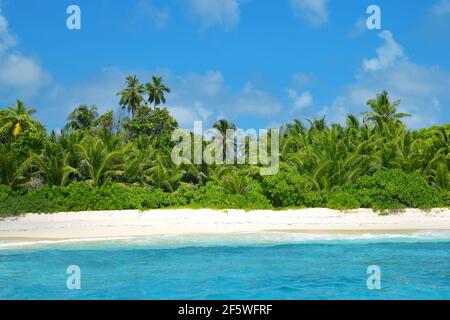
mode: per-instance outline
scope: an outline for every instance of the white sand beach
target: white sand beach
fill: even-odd
[[[450,209],[437,209],[427,212],[410,209],[386,216],[382,216],[370,210],[362,209],[345,212],[336,211],[327,209],[312,209],[281,211],[254,211],[248,212],[236,210],[216,211],[207,209],[201,210],[187,210],[155,210],[143,212],[133,211],[88,212],[49,214],[44,215],[32,214],[17,218],[7,218],[0,221],[0,241],[60,240],[123,237],[135,237],[161,235],[220,234],[270,232],[321,233],[404,233],[425,230],[450,230]]]

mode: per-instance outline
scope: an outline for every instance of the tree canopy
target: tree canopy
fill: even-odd
[[[362,122],[357,115],[349,115],[345,124],[328,124],[325,117],[304,122],[296,119],[282,127],[279,156],[281,161],[279,174],[271,177],[260,177],[258,165],[237,165],[173,164],[170,155],[172,144],[170,136],[179,125],[167,108],[158,108],[167,101],[165,95],[170,92],[159,77],[153,77],[152,84],[141,84],[135,75],[126,79],[127,87],[119,92],[121,105],[132,117],[120,120],[110,110],[100,115],[96,106],[79,105],[69,114],[65,129],[58,136],[55,132],[48,134],[40,123],[33,118],[35,110],[18,100],[15,106],[0,109],[0,198],[15,199],[0,207],[0,212],[23,212],[26,207],[13,207],[40,196],[50,211],[59,209],[70,210],[93,208],[93,204],[71,202],[71,192],[84,193],[86,198],[101,195],[105,198],[97,198],[97,205],[103,208],[147,208],[171,206],[200,206],[248,208],[322,206],[337,208],[369,207],[386,208],[448,206],[450,185],[450,125],[437,126],[416,131],[407,128],[401,121],[407,114],[398,112],[400,101],[391,101],[386,90],[367,102],[368,109]],[[236,129],[236,124],[222,118],[212,125],[225,137],[227,129]],[[138,196],[134,188],[139,188],[142,197]],[[128,200],[118,194],[127,194]]]

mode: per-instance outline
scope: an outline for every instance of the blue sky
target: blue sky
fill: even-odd
[[[402,0],[379,0],[375,1],[345,0],[126,0],[0,0],[0,107],[6,107],[19,98],[38,109],[36,117],[52,130],[63,127],[69,112],[78,104],[96,104],[100,111],[118,108],[118,99],[115,94],[122,86],[126,75],[137,74],[145,83],[154,74],[161,75],[174,92],[168,96],[168,107],[183,127],[192,127],[194,120],[202,120],[208,125],[223,116],[245,128],[263,128],[281,125],[295,118],[301,119],[319,117],[326,113],[329,122],[341,122],[349,112],[359,115],[366,109],[365,101],[386,88],[394,98],[402,99],[402,111],[414,114],[406,123],[415,128],[450,122],[450,0],[416,0],[409,4]],[[365,27],[366,9],[371,4],[379,5],[382,13],[382,30],[369,30]],[[73,3],[81,8],[82,30],[68,30],[66,26],[66,8]]]

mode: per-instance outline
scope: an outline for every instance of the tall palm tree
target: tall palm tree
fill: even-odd
[[[213,124],[213,128],[214,128],[219,131],[220,134],[225,137],[227,133],[227,130],[236,130],[236,125],[233,123],[225,119],[220,119],[222,120],[219,120]]]
[[[147,83],[146,86],[145,90],[148,95],[148,103],[153,104],[155,109],[156,109],[156,107],[162,103],[165,104],[166,102],[165,93],[170,93],[171,89],[166,86],[162,83],[162,77],[153,76],[152,79],[153,83]]]
[[[121,97],[119,103],[123,110],[126,108],[128,112],[132,114],[132,118],[138,113],[140,108],[143,101],[143,95],[145,91],[144,89],[144,85],[140,83],[136,76],[128,76],[126,79],[127,87],[116,94]]]
[[[65,127],[66,130],[72,130],[74,131],[91,129],[90,128],[95,125],[95,123],[99,115],[96,106],[89,107],[86,105],[80,105],[79,107],[75,108],[73,112],[69,115],[68,120],[69,121]]]
[[[16,100],[16,105],[8,108],[1,114],[0,120],[0,124],[2,124],[2,127],[0,127],[0,134],[4,134],[10,132],[14,139],[18,137],[21,134],[25,127],[34,128],[34,121],[31,116],[31,115],[37,111],[34,108],[26,107],[22,101]]]
[[[226,159],[227,153],[228,148],[231,147],[235,148],[236,147],[234,143],[234,141],[227,141],[227,131],[230,130],[236,130],[236,125],[233,123],[225,119],[221,119],[219,120],[213,124],[213,128],[217,130],[220,133],[222,137],[223,155],[224,159]]]
[[[405,113],[397,113],[397,109],[402,101],[398,100],[392,102],[390,101],[388,92],[384,90],[383,92],[377,95],[376,99],[370,99],[367,103],[371,110],[362,114],[365,115],[365,119],[369,121],[374,122],[381,126],[381,124],[393,121],[397,121],[402,118],[408,117],[412,116]]]

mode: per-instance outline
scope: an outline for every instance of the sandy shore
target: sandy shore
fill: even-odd
[[[410,232],[424,230],[450,230],[450,210],[435,209],[429,212],[425,212],[418,210],[407,210],[402,213],[392,214],[388,216],[381,216],[369,210],[355,210],[348,212],[342,212],[325,209],[306,209],[275,212],[271,211],[259,211],[247,212],[235,210],[220,211],[208,210],[156,210],[144,212],[133,211],[64,213],[45,215],[30,214],[19,218],[8,218],[0,221],[0,241],[56,240],[98,238],[151,236],[156,235],[222,234],[238,233],[275,232],[330,233],[369,233]]]

